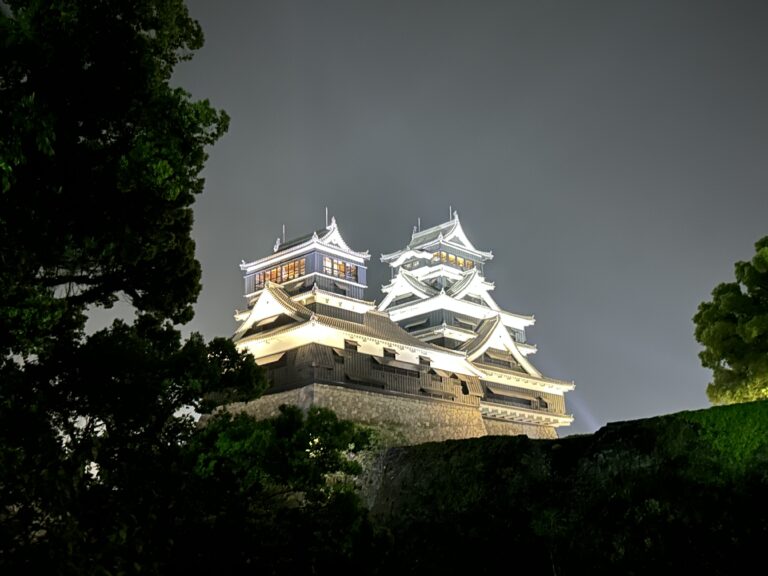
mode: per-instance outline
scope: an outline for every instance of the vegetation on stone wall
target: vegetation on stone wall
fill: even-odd
[[[644,574],[671,570],[683,573],[728,574],[740,571],[759,558],[768,532],[768,403],[754,403],[610,425],[593,435],[549,441],[523,438],[489,437],[391,450],[372,514],[391,540],[379,573],[459,572],[496,573],[498,564],[550,574],[582,574],[587,565],[592,574]]]

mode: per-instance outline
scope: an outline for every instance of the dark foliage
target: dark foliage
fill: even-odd
[[[202,33],[181,0],[8,0],[0,3],[0,492],[0,574],[97,574],[276,571],[318,572],[353,563],[351,549],[366,529],[365,517],[345,478],[357,468],[345,455],[363,446],[365,438],[356,428],[321,410],[305,414],[289,409],[269,423],[218,412],[202,428],[195,426],[191,411],[212,412],[225,403],[254,399],[267,385],[252,357],[238,353],[227,338],[206,342],[197,334],[183,342],[173,324],[189,320],[201,282],[191,234],[193,201],[204,186],[200,174],[209,147],[227,130],[227,116],[168,83],[175,65],[202,45]],[[83,329],[89,306],[111,306],[119,297],[133,304],[137,317],[87,337]]]
[[[590,436],[544,441],[498,437],[413,447],[391,453],[390,478],[375,507],[377,524],[389,532],[391,545],[380,566],[380,574],[403,573],[496,573],[501,563],[540,574],[626,574],[688,573],[733,575],[761,561],[761,544],[768,536],[768,441],[764,433],[768,423],[768,403],[762,402],[611,425]]]
[[[181,0],[151,0],[113,1],[89,0],[25,1],[11,0],[0,14],[0,35],[4,44],[0,59],[0,232],[0,258],[4,266],[0,291],[0,347],[17,354],[35,353],[50,337],[77,330],[82,324],[81,312],[90,304],[110,305],[123,293],[142,311],[179,322],[191,319],[191,306],[200,288],[200,271],[191,237],[192,203],[204,184],[199,175],[206,157],[205,147],[216,141],[227,128],[227,117],[204,102],[193,102],[187,93],[168,84],[174,65],[203,44],[198,24],[189,18]]]
[[[768,398],[768,236],[755,243],[756,253],[750,262],[738,262],[735,266],[735,282],[719,284],[712,292],[712,301],[702,303],[694,317],[696,340],[705,347],[700,356],[703,366],[713,371],[713,380],[707,388],[709,399],[716,404],[728,404]]]

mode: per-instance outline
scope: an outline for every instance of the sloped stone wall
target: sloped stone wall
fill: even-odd
[[[558,436],[555,428],[546,426],[539,426],[487,418],[483,420],[487,435],[501,435],[506,436],[521,435],[525,435],[533,439],[556,439]]]
[[[259,419],[272,417],[278,414],[279,406],[283,404],[295,405],[305,410],[312,406],[330,408],[341,418],[371,426],[376,430],[382,443],[388,445],[418,444],[426,442],[479,437],[487,435],[527,435],[533,438],[556,438],[555,430],[551,428],[484,419],[476,408],[458,405],[435,399],[424,399],[322,384],[311,384],[298,389],[267,395],[250,402],[230,405],[229,409],[233,411],[243,411]]]

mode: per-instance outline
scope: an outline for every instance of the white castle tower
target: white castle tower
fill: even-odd
[[[465,353],[467,361],[480,376],[483,392],[480,402],[480,410],[489,427],[502,430],[507,422],[557,427],[570,424],[573,418],[565,413],[564,393],[574,388],[573,383],[544,377],[528,358],[537,348],[526,341],[525,328],[534,323],[534,317],[501,310],[491,295],[495,285],[485,279],[484,270],[486,263],[493,258],[493,253],[476,249],[464,232],[457,213],[453,212],[449,221],[425,230],[415,230],[407,247],[394,253],[382,255],[381,260],[391,266],[393,280],[382,288],[385,296],[378,308],[412,335],[427,343]]]

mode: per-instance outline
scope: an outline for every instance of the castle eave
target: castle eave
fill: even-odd
[[[483,417],[501,420],[554,427],[567,426],[573,422],[573,416],[566,414],[556,414],[505,405],[489,403],[486,399],[480,401],[480,410]]]

